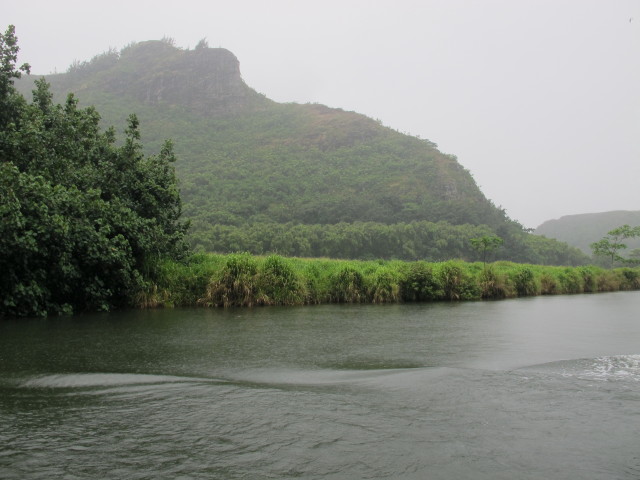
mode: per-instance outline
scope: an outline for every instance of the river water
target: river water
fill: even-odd
[[[0,322],[0,479],[291,479],[640,479],[640,291],[606,294],[530,298],[491,302],[373,306],[325,306],[220,310],[190,309],[162,310]]]

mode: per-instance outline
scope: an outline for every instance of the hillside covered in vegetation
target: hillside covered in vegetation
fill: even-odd
[[[582,214],[564,216],[558,219],[548,220],[535,229],[536,234],[559,240],[580,249],[586,253],[591,254],[591,244],[600,240],[611,230],[622,225],[640,226],[640,211],[611,211],[607,212]],[[625,242],[630,250],[640,248],[640,239],[630,239]]]
[[[498,235],[504,242],[493,258],[533,263],[576,264],[589,262],[584,254],[560,242],[531,235],[483,195],[469,172],[452,155],[442,154],[434,143],[397,132],[363,115],[315,104],[279,104],[252,90],[241,78],[238,59],[226,49],[211,49],[203,41],[193,50],[178,49],[168,40],[135,43],[119,51],[109,51],[86,62],[73,64],[66,73],[45,76],[56,99],[63,100],[70,91],[76,93],[81,105],[94,105],[101,115],[103,126],[122,125],[133,111],[140,120],[140,130],[147,152],[159,151],[165,138],[173,139],[184,214],[191,222],[189,240],[196,249],[221,252],[246,251],[259,254],[276,252],[282,255],[442,260],[455,257],[471,260],[480,259],[468,240],[483,235]],[[34,76],[26,77],[17,84],[25,96],[33,87]]]

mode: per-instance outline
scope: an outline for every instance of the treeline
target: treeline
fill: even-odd
[[[241,226],[196,224],[190,238],[194,249],[209,252],[228,253],[244,251],[259,255],[274,253],[286,256],[355,259],[390,259],[440,261],[452,258],[458,258],[470,261],[481,261],[484,255],[472,246],[472,239],[495,233],[486,225],[453,225],[447,222],[416,221],[407,223],[386,224],[371,222],[340,223],[329,225],[317,225],[262,223]],[[518,225],[499,229],[499,235],[504,241],[500,248],[490,253],[490,260],[503,259],[518,262],[558,265],[581,265],[589,263],[589,258],[580,251],[561,242],[525,233]]]
[[[160,268],[157,283],[151,285],[137,298],[139,307],[191,306],[224,307],[270,305],[295,305],[329,303],[383,303],[498,299],[542,295],[589,293],[640,289],[640,268],[624,268],[609,270],[594,266],[572,267],[559,267],[501,262],[486,264],[479,262],[470,263],[457,260],[432,263],[425,262],[332,260],[287,258],[276,255],[258,257],[244,253],[227,255],[197,254],[184,263],[165,261]]]

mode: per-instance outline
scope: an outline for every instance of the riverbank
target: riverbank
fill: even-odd
[[[261,257],[244,254],[196,254],[185,263],[166,261],[159,266],[156,283],[151,284],[135,298],[136,307],[145,308],[184,306],[226,307],[236,306],[291,305],[334,303],[392,303],[426,301],[450,301],[511,298],[527,296],[590,293],[640,289],[640,268],[621,268],[609,270],[594,266],[574,267],[559,267],[497,262],[486,265],[480,262],[471,263],[455,260],[437,263],[394,261],[365,261],[287,258],[276,255]]]

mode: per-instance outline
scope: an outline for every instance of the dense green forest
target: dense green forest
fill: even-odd
[[[454,225],[447,222],[434,222],[419,221],[406,223],[387,224],[372,222],[361,222],[315,225],[288,223],[254,223],[246,226],[220,225],[203,225],[191,235],[201,250],[213,252],[238,252],[243,251],[261,254],[277,253],[291,256],[363,259],[399,259],[406,260],[427,259],[431,261],[440,261],[452,258],[471,260],[482,260],[483,252],[474,247],[472,240],[494,234],[487,225]],[[521,235],[517,230],[499,229],[508,241],[508,250],[502,245],[488,253],[490,260],[508,257],[514,261],[558,265],[579,265],[585,263],[585,256],[575,249],[567,248],[566,244],[532,235]]]
[[[62,101],[68,93],[75,92],[82,105],[95,105],[102,115],[104,125],[122,125],[133,109],[140,120],[140,131],[148,155],[161,149],[165,138],[173,139],[178,160],[175,165],[182,197],[184,217],[192,221],[188,239],[194,249],[219,252],[248,251],[257,254],[275,252],[285,255],[440,260],[446,258],[480,259],[480,253],[469,246],[468,239],[481,234],[497,235],[505,241],[493,257],[521,262],[576,265],[590,262],[587,256],[565,244],[530,234],[483,195],[470,173],[460,165],[455,156],[444,154],[430,141],[402,134],[362,115],[315,104],[279,104],[252,90],[242,80],[237,59],[228,50],[208,48],[205,41],[192,50],[178,49],[168,39],[130,44],[121,51],[110,50],[88,61],[73,64],[66,73],[46,76],[56,99]],[[33,79],[25,78],[17,85],[24,93],[32,88]]]
[[[173,165],[175,159],[170,141],[163,144],[158,155],[145,156],[139,138],[139,122],[135,115],[129,116],[124,139],[117,141],[114,129],[103,130],[100,125],[100,116],[93,107],[79,108],[77,99],[70,94],[62,105],[54,103],[47,82],[37,80],[31,103],[15,90],[13,82],[30,69],[28,64],[17,65],[18,46],[14,28],[10,26],[0,37],[0,269],[0,316],[35,316],[93,310],[103,310],[132,305],[136,294],[155,278],[160,260],[184,258],[189,251],[184,236],[186,225],[180,221],[181,203]]]

